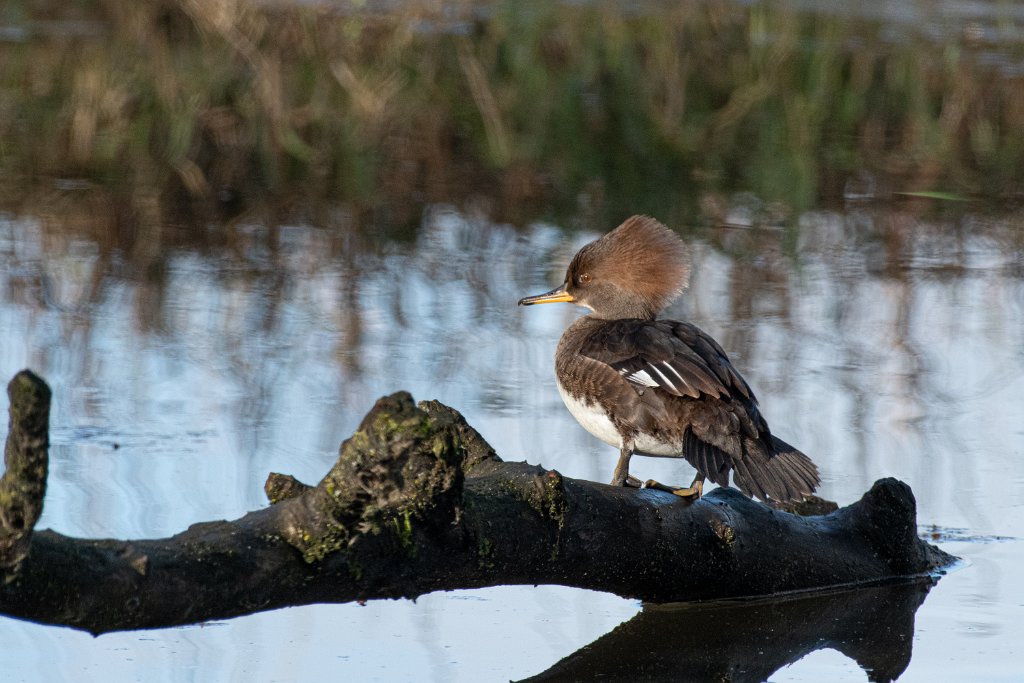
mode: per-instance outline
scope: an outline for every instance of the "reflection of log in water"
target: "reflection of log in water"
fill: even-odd
[[[910,663],[915,614],[934,582],[925,578],[895,584],[844,591],[740,602],[732,601],[645,607],[640,614],[528,681],[729,681],[733,683],[756,683],[767,680],[776,671],[819,649],[834,649],[849,657],[868,672],[870,681],[893,681],[902,673]]]

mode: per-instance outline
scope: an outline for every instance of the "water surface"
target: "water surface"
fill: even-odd
[[[341,239],[329,226],[298,225],[281,228],[275,255],[260,252],[260,225],[240,229],[253,239],[251,251],[171,254],[159,285],[105,276],[99,294],[89,294],[102,264],[90,243],[54,236],[30,217],[7,216],[0,224],[6,294],[0,311],[3,375],[31,365],[55,388],[50,486],[40,526],[79,536],[149,537],[173,534],[196,521],[236,517],[265,504],[261,488],[267,471],[285,471],[313,483],[330,467],[338,445],[379,395],[400,389],[457,406],[506,459],[526,459],[574,477],[606,480],[617,455],[578,427],[562,406],[552,379],[552,352],[562,330],[579,312],[569,305],[516,309],[518,296],[547,288],[578,245],[596,236],[541,223],[514,229],[437,205],[426,214],[414,242],[370,249]],[[805,215],[798,258],[783,255],[780,232],[732,225],[694,241],[695,269],[690,290],[671,312],[689,318],[719,338],[755,389],[776,432],[813,455],[823,472],[822,496],[849,504],[881,476],[899,476],[916,491],[922,530],[971,564],[939,582],[917,614],[913,660],[902,680],[929,680],[956,670],[958,680],[997,680],[1018,671],[1022,595],[1011,568],[1024,559],[1021,465],[1024,357],[1018,334],[1024,323],[1024,286],[1015,225],[1008,219],[920,214],[908,207],[854,206]],[[188,661],[199,678],[281,680],[280,676],[338,670],[358,679],[481,680],[534,675],[638,613],[640,604],[610,596],[556,587],[512,587],[431,595],[416,601],[297,608],[205,626],[90,637],[62,629],[5,621],[6,663],[28,681],[44,670],[54,678],[75,678],[91,671],[181,680],[181,673],[164,667]],[[827,649],[807,656],[772,680],[864,680],[854,661]],[[641,476],[686,482],[693,474],[684,463],[640,458],[634,468]]]

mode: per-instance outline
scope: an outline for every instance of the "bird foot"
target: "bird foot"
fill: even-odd
[[[665,491],[684,498],[691,498],[695,500],[699,499],[702,495],[703,481],[696,481],[689,487],[677,487],[662,484],[654,480],[647,480],[643,487],[663,491]]]

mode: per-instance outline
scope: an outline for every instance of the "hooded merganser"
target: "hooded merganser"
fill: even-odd
[[[621,450],[611,485],[639,486],[640,481],[627,472],[632,454],[685,458],[698,472],[690,487],[668,487],[649,480],[645,485],[688,497],[700,498],[705,478],[726,487],[732,470],[734,483],[745,495],[775,502],[796,501],[813,492],[820,482],[817,468],[807,456],[771,434],[753,392],[712,337],[690,323],[655,318],[685,288],[689,276],[688,251],[682,240],[656,219],[634,215],[605,236],[582,247],[570,263],[563,284],[549,292],[520,299],[519,305],[571,302],[589,309],[591,313],[575,321],[563,334],[557,347],[555,364],[558,390],[571,414],[593,435]]]

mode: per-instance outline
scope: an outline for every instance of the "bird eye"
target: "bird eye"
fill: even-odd
[[[592,279],[590,273],[584,273],[579,276],[578,280],[580,284],[588,284]]]

